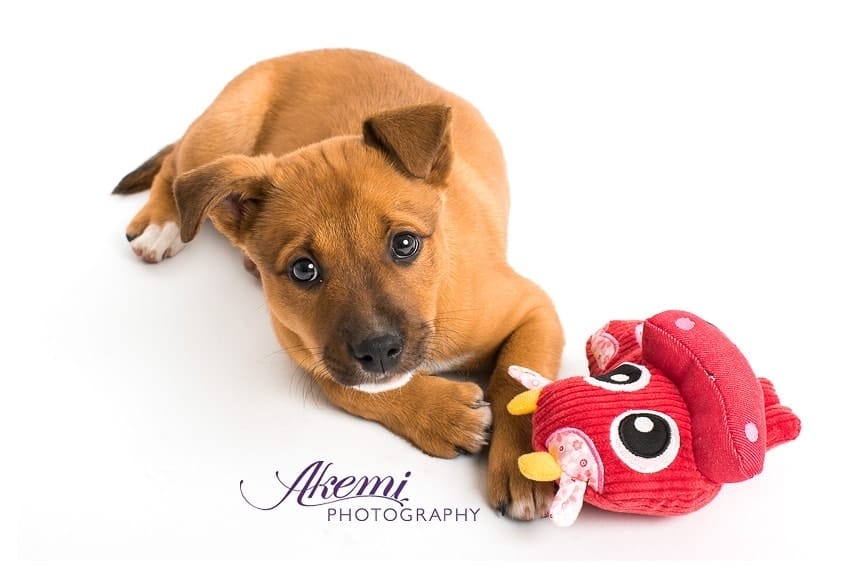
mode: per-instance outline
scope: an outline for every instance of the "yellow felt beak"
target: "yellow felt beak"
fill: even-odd
[[[507,408],[508,412],[513,415],[524,415],[532,413],[537,409],[537,403],[541,389],[531,389],[517,395],[508,403]]]
[[[559,480],[562,472],[560,465],[552,455],[546,452],[535,452],[526,454],[520,456],[518,460],[519,469],[526,478],[536,481],[554,481]]]

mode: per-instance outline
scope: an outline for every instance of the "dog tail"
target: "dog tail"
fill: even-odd
[[[159,171],[163,163],[164,158],[173,151],[175,144],[169,144],[151,157],[135,169],[123,177],[113,190],[111,194],[116,194],[125,195],[147,190],[151,187],[154,178]]]

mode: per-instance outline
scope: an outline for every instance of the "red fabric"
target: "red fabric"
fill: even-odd
[[[598,492],[588,486],[584,498],[587,503],[611,511],[668,516],[692,512],[709,502],[719,491],[720,485],[712,482],[703,476],[696,467],[692,450],[690,422],[688,409],[673,382],[650,369],[654,374],[649,385],[637,392],[612,392],[590,384],[581,377],[574,377],[550,384],[542,389],[533,418],[533,444],[536,451],[549,451],[547,440],[553,433],[566,426],[581,430],[592,440],[600,457],[603,483]],[[672,464],[666,469],[655,474],[646,474],[635,471],[620,459],[613,449],[609,438],[612,423],[617,416],[629,409],[649,409],[662,412],[675,420],[679,429],[680,450]]]
[[[616,320],[608,323],[588,339],[586,346],[586,355],[589,363],[590,375],[597,375],[602,374],[610,368],[614,362],[618,363],[627,362],[637,362],[641,356],[641,347],[637,337],[641,323],[637,321],[624,321]]]
[[[642,348],[644,357],[648,362],[661,369],[678,387],[689,408],[694,432],[694,455],[701,471],[708,478],[719,483],[743,481],[752,477],[762,471],[765,451],[765,404],[761,387],[751,367],[739,349],[715,326],[690,313],[675,310],[661,313],[647,320],[644,324]]]
[[[763,389],[765,404],[765,418],[767,430],[766,447],[770,449],[783,443],[797,438],[801,429],[800,419],[793,413],[791,409],[781,404],[772,384],[767,378],[757,378]]]
[[[611,321],[587,341],[587,354],[592,376],[610,372],[625,361],[647,368],[651,377],[644,387],[630,391],[627,384],[617,391],[617,381],[600,384],[592,378],[574,377],[554,382],[542,388],[532,420],[534,450],[556,452],[557,448],[546,447],[554,433],[566,428],[578,429],[590,439],[598,456],[602,482],[596,490],[588,486],[584,501],[606,510],[653,515],[676,515],[695,511],[711,501],[725,482],[747,479],[760,471],[765,450],[798,437],[801,423],[789,408],[782,406],[770,381],[755,377],[744,356],[720,330],[694,315],[683,311],[667,311],[644,321]],[[629,411],[663,414],[673,420],[678,431],[679,449],[670,463],[658,471],[641,472],[613,447],[617,433],[616,421]]]

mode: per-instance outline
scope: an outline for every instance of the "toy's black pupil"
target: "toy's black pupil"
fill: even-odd
[[[310,282],[315,280],[318,276],[318,271],[314,262],[307,258],[301,258],[294,262],[291,268],[291,275],[294,280],[301,282]]]
[[[624,445],[632,454],[644,458],[653,458],[662,454],[667,448],[670,443],[671,433],[670,427],[666,420],[659,416],[648,413],[636,413],[627,416],[619,423],[619,435]]]
[[[394,257],[398,259],[410,259],[418,253],[420,245],[419,237],[411,233],[401,233],[394,236],[391,242],[391,249]]]
[[[637,382],[641,377],[643,373],[640,367],[629,363],[623,363],[605,374],[592,376],[595,380],[621,385],[631,384]]]

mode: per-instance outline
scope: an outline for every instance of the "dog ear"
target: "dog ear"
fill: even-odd
[[[243,234],[255,217],[264,198],[268,175],[274,163],[274,158],[270,155],[251,157],[240,155],[229,155],[178,176],[173,185],[173,192],[180,218],[180,229],[182,242],[189,242],[195,237],[202,222],[209,215],[218,229],[235,244],[239,244]]]
[[[363,125],[363,134],[365,143],[386,153],[396,166],[408,175],[433,183],[443,182],[447,176],[451,165],[451,154],[450,131],[451,111],[450,107],[438,104],[410,106],[381,112],[366,120]]]

